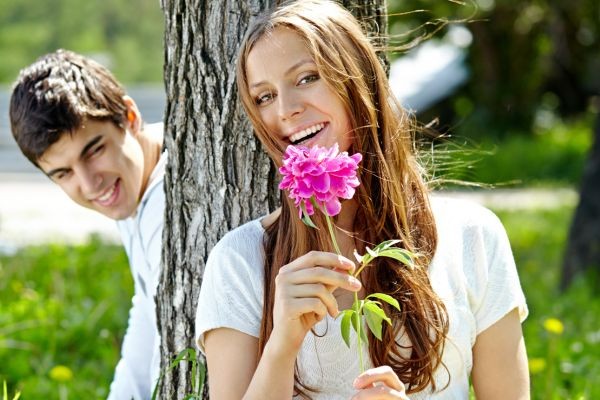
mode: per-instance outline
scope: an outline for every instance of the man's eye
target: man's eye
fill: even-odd
[[[267,94],[262,94],[256,97],[256,104],[259,105],[263,104],[273,99],[273,97],[274,97],[272,93],[265,93]]]
[[[99,145],[90,150],[90,151],[87,156],[90,157],[95,155],[101,153],[104,148],[104,145]]]
[[[64,171],[53,175],[53,178],[58,181],[61,180],[65,179],[68,176],[69,172],[70,171]]]
[[[318,80],[320,78],[318,74],[314,73],[314,74],[307,75],[301,78],[298,83],[300,85],[311,83]]]

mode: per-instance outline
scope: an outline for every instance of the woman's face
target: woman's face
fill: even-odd
[[[330,147],[337,143],[341,151],[348,151],[352,142],[352,125],[347,111],[341,100],[320,77],[316,64],[300,36],[291,29],[279,27],[270,34],[265,35],[257,41],[249,54],[246,65],[247,70],[248,90],[257,108],[260,117],[270,136],[285,147],[290,144],[294,145]]]

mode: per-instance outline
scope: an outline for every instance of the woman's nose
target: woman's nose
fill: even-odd
[[[289,120],[301,114],[305,108],[302,100],[299,96],[295,95],[290,91],[280,91],[277,98],[278,104],[278,109],[279,117],[283,120]]]

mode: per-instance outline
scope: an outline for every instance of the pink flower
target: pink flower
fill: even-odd
[[[279,189],[285,189],[289,191],[289,196],[294,202],[299,211],[299,215],[302,219],[303,208],[307,215],[314,215],[314,210],[311,198],[315,199],[317,206],[324,207],[323,211],[329,216],[336,216],[341,210],[340,199],[351,199],[359,182],[356,174],[358,165],[362,158],[360,153],[349,156],[347,152],[340,153],[336,143],[332,148],[328,149],[317,146],[311,148],[303,147],[288,146],[283,157],[283,165],[278,171],[283,175],[283,179],[279,185]]]

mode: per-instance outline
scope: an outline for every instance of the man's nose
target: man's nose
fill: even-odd
[[[77,171],[82,192],[87,196],[94,195],[99,195],[97,193],[101,186],[102,180],[101,174],[97,173],[96,171],[89,168],[83,167]]]

